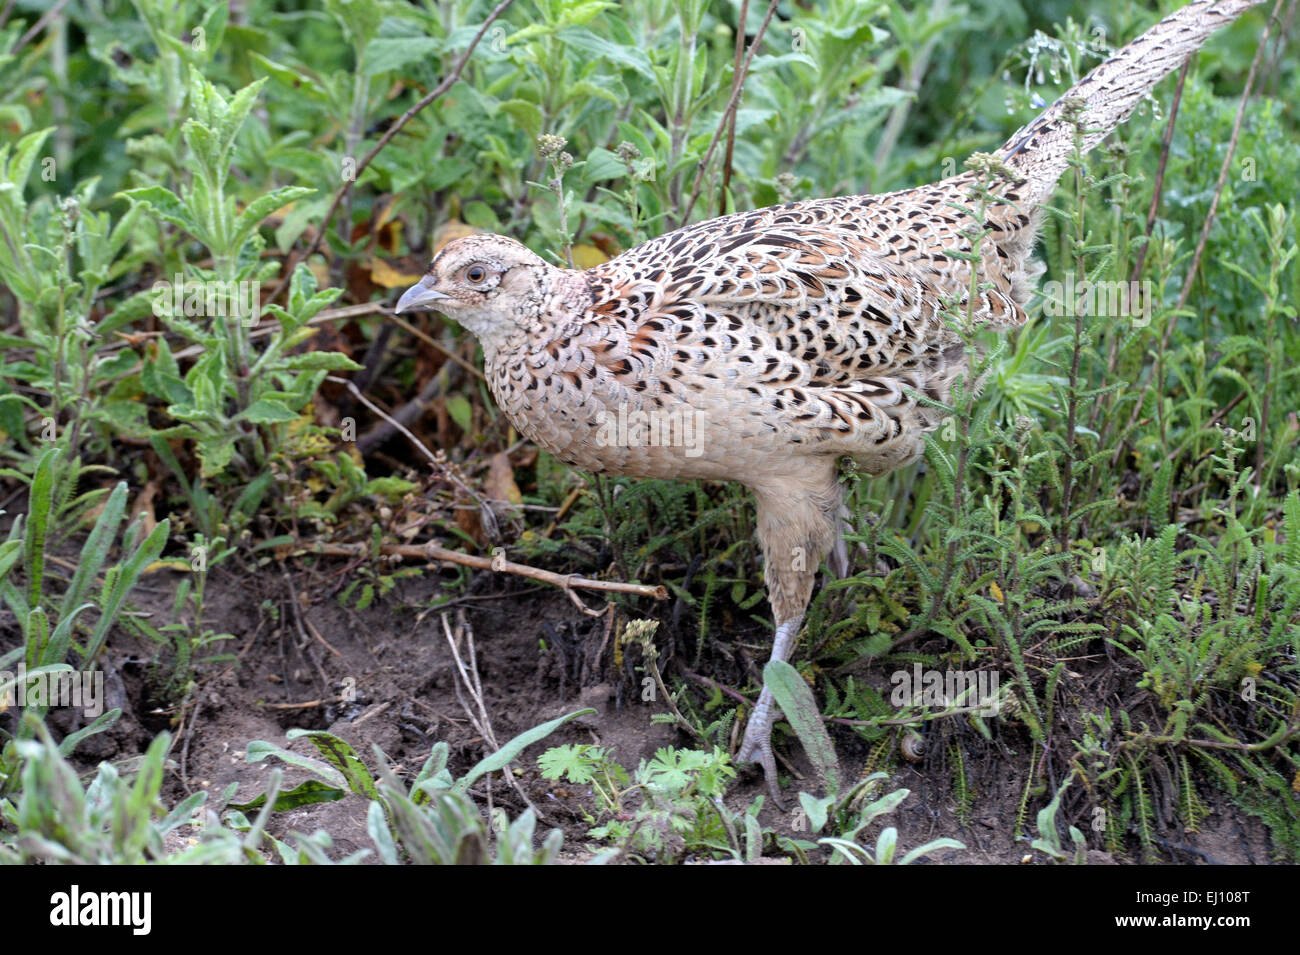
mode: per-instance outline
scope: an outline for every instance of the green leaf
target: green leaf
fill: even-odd
[[[488,204],[480,200],[474,200],[465,204],[461,214],[466,223],[477,228],[495,232],[502,231],[501,224],[495,213]]]
[[[92,661],[106,639],[109,629],[116,621],[122,604],[129,592],[133,589],[144,569],[160,555],[166,544],[170,528],[170,519],[165,519],[156,525],[148,536],[123,561],[106,572],[104,590],[100,598],[100,615],[87,646],[85,657],[86,662]],[[131,541],[140,523],[138,518],[127,531],[126,540]]]
[[[416,490],[419,485],[401,478],[389,476],[367,480],[365,489],[366,493],[387,498],[396,503],[407,494]]]
[[[213,112],[220,113],[218,131],[222,152],[223,161],[227,160],[235,138],[252,108],[261,88],[267,80],[263,76],[236,92],[229,102],[225,111],[219,108]],[[197,71],[191,68],[191,75],[198,82],[207,82],[199,76]]]
[[[277,367],[295,370],[318,370],[351,372],[361,370],[363,367],[342,353],[327,351],[315,351],[286,357],[277,363]]]
[[[467,433],[470,432],[472,426],[473,412],[471,404],[465,396],[457,394],[447,397],[445,404],[446,409],[449,415],[461,430]]]
[[[875,861],[877,865],[888,865],[892,863],[897,845],[897,829],[891,826],[884,829],[878,837],[876,846]]]
[[[511,117],[528,135],[530,139],[535,139],[542,131],[543,115],[540,107],[534,103],[521,99],[513,99],[500,104],[501,111]]]
[[[200,24],[203,34],[206,59],[210,60],[215,52],[220,46],[228,23],[229,5],[224,2],[217,2],[212,4],[204,15]]]
[[[515,759],[524,749],[548,736],[564,724],[580,716],[595,713],[595,709],[583,708],[543,724],[517,736],[502,746],[500,750],[477,763],[464,777],[456,781],[452,788],[457,794],[464,794],[475,781],[484,774],[499,770]]]
[[[0,671],[8,676],[8,679],[0,680],[0,698],[3,698],[22,682],[26,682],[38,676],[57,674],[67,672],[73,672],[73,668],[67,664],[62,663],[26,668],[21,674],[16,676],[10,671],[4,670]]]
[[[53,131],[54,127],[48,127],[28,134],[19,140],[10,159],[8,146],[0,149],[0,172],[6,181],[15,187],[18,195],[24,190],[31,168],[45,140]]]
[[[24,544],[22,539],[13,539],[0,542],[0,582],[4,579],[8,572],[18,561],[22,553]]]
[[[965,844],[957,840],[949,838],[940,838],[913,849],[904,855],[898,865],[908,865],[922,857],[940,849],[951,849],[966,850]]]
[[[368,77],[404,70],[409,65],[418,63],[437,64],[437,59],[446,47],[446,40],[438,37],[422,37],[405,36],[401,37],[379,37],[367,44],[361,72]]]
[[[153,289],[146,289],[132,295],[115,306],[105,317],[95,324],[94,332],[103,339],[111,337],[113,332],[153,313],[153,307],[161,292]],[[165,283],[155,283],[156,286],[164,286]],[[170,291],[170,285],[165,286]]]
[[[298,416],[281,402],[268,399],[259,399],[251,404],[246,410],[237,416],[236,420],[245,419],[260,424],[281,423],[295,420]]]
[[[308,738],[330,765],[340,772],[353,792],[371,799],[378,799],[379,795],[372,776],[349,744],[339,737],[324,731],[315,731],[297,729],[288,731],[286,737],[291,740],[302,737]]]
[[[230,248],[232,253],[237,253],[263,220],[277,210],[299,199],[315,193],[315,189],[297,186],[286,186],[274,190],[259,197],[248,204],[236,219],[232,235]]]
[[[764,667],[764,683],[772,692],[786,719],[791,725],[820,776],[824,779],[827,790],[833,795],[839,792],[839,770],[836,755],[818,710],[811,690],[795,668],[785,661],[773,660]]]
[[[83,546],[81,558],[78,562],[72,580],[64,594],[60,609],[60,618],[67,618],[71,613],[73,608],[81,604],[89,583],[98,575],[116,539],[119,526],[125,514],[128,492],[126,482],[118,482],[111,493]]]
[[[123,191],[118,194],[132,202],[143,206],[156,216],[184,230],[191,236],[199,236],[200,228],[178,196],[163,186],[152,185]]]
[[[234,455],[235,445],[233,438],[225,434],[199,436],[195,442],[196,450],[200,459],[202,477],[213,477],[224,472]],[[181,417],[180,409],[173,407],[171,411],[174,416]],[[205,416],[197,415],[194,418],[200,418]]]
[[[588,181],[596,182],[621,179],[627,177],[627,168],[623,161],[614,153],[602,147],[596,147],[587,155],[587,162],[584,172]]]
[[[386,865],[399,865],[400,859],[396,844],[386,818],[382,803],[372,800],[367,812],[367,831],[375,844],[382,862]]]
[[[326,96],[321,84],[317,79],[306,73],[273,60],[255,51],[248,51],[248,56],[253,63],[272,78],[295,91],[295,95],[301,96],[315,100],[324,100]]]
[[[592,59],[603,58],[617,65],[633,69],[647,79],[653,79],[653,71],[647,53],[635,46],[623,45],[601,37],[591,31],[583,29],[569,29],[560,33],[559,38],[565,45],[570,47]]]
[[[278,794],[272,807],[275,812],[282,812],[318,803],[337,801],[348,795],[346,790],[331,786],[319,780],[306,780],[292,790],[283,791]],[[227,808],[244,812],[262,808],[268,801],[264,793],[245,803],[229,803]]]
[[[35,607],[41,600],[45,559],[45,544],[50,520],[55,478],[54,471],[55,461],[60,453],[60,448],[50,448],[40,457],[32,482],[29,494],[29,510],[26,531],[26,568],[29,576],[27,597],[29,606]]]
[[[146,393],[165,401],[170,405],[191,405],[195,398],[185,383],[176,373],[167,371],[167,362],[162,359],[166,343],[160,339],[159,357],[152,359],[146,358],[142,366],[140,382]],[[165,359],[173,358],[168,348],[165,352]],[[173,360],[172,367],[176,366]]]
[[[547,750],[537,759],[542,778],[557,780],[565,777],[569,783],[584,785],[593,781],[596,766],[599,764],[598,749],[594,754],[588,744],[565,744]]]
[[[809,822],[810,832],[819,833],[825,825],[830,811],[835,801],[833,795],[819,798],[804,792],[800,792],[798,798],[800,804]]]
[[[283,761],[312,773],[335,788],[345,789],[347,785],[344,775],[333,767],[314,758],[298,754],[268,742],[260,740],[253,740],[245,748],[245,760],[249,763],[259,762],[269,756],[274,756]]]
[[[121,708],[115,708],[103,713],[88,725],[68,734],[59,744],[59,753],[66,757],[71,755],[81,740],[104,731],[112,726],[121,717]],[[199,792],[195,795],[204,795]]]

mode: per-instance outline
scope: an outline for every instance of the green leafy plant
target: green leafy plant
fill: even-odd
[[[229,809],[241,815],[252,810],[285,811],[324,801],[337,801],[352,793],[370,800],[367,827],[383,861],[389,865],[405,861],[415,864],[550,864],[560,849],[562,836],[554,830],[539,849],[532,847],[536,816],[531,808],[512,823],[500,816],[495,818],[496,851],[494,856],[479,812],[467,795],[470,786],[484,775],[504,769],[528,746],[544,738],[569,721],[594,711],[582,709],[548,722],[515,737],[456,780],[447,768],[449,749],[445,742],[438,743],[408,788],[396,778],[381,751],[375,750],[382,770],[378,782],[345,740],[324,731],[289,730],[288,739],[307,738],[324,759],[305,756],[264,741],[252,741],[245,750],[246,760],[256,762],[271,756],[313,775],[289,792],[270,791],[243,803],[231,803]]]
[[[65,661],[74,654],[84,674],[91,672],[113,626],[123,618],[126,598],[148,566],[160,555],[167,541],[168,525],[164,520],[146,535],[139,519],[128,525],[120,542],[122,558],[116,562],[109,561],[125,511],[127,492],[125,483],[119,483],[108,496],[88,536],[71,580],[60,581],[51,571],[47,552],[53,525],[56,475],[60,449],[54,446],[42,454],[30,483],[27,513],[15,519],[5,542],[0,545],[0,597],[21,625],[22,643],[17,649],[0,655],[0,671],[20,662],[29,678],[71,670]],[[15,785],[20,745],[33,723],[23,720],[15,737],[6,736],[0,755],[0,793],[11,791]],[[68,754],[82,738],[108,728],[121,713],[114,709],[98,715],[90,724],[68,735],[60,746]],[[49,706],[40,704],[24,706],[24,714],[42,719]],[[87,611],[97,611],[93,624],[81,621]],[[0,689],[7,696],[13,685]],[[62,583],[61,595],[52,585]]]
[[[1058,828],[1057,815],[1060,808],[1060,800],[1073,781],[1072,777],[1067,779],[1057,791],[1053,798],[1037,815],[1037,826],[1040,836],[1031,843],[1032,847],[1048,855],[1060,863],[1071,860],[1063,845]],[[1069,826],[1068,832],[1074,847],[1073,863],[1079,865],[1086,864],[1086,843],[1082,832],[1074,826]]]
[[[948,838],[936,839],[913,849],[896,861],[898,831],[892,826],[880,830],[874,848],[858,843],[859,835],[880,817],[893,812],[910,794],[910,790],[900,789],[862,805],[879,783],[889,778],[886,773],[873,773],[861,780],[841,799],[830,797],[817,798],[800,792],[799,800],[813,833],[821,832],[830,822],[842,834],[820,838],[817,843],[832,851],[831,864],[908,865],[931,853],[944,849],[966,849],[964,843]]]
[[[591,837],[609,842],[631,857],[662,862],[680,861],[687,853],[702,851],[752,854],[757,848],[751,835],[746,851],[735,844],[734,820],[717,806],[735,772],[726,753],[715,748],[712,752],[660,748],[652,760],[642,760],[633,774],[614,761],[608,748],[578,744],[551,748],[537,760],[543,777],[592,787],[597,812],[588,815]],[[757,816],[761,801],[745,816],[746,825]]]
[[[24,717],[27,731],[17,745],[21,781],[16,795],[0,798],[0,862],[23,864],[133,865],[149,863],[190,864],[260,864],[266,861],[261,846],[265,833],[266,813],[242,833],[222,825],[212,812],[204,818],[201,811],[208,794],[197,791],[167,812],[160,801],[165,759],[171,740],[169,733],[159,734],[129,771],[103,762],[88,785],[84,785],[66,758],[65,748],[55,743],[39,719]],[[289,860],[325,861],[319,840],[303,840],[303,848],[293,849],[275,840]],[[184,826],[197,834],[183,847],[174,840]],[[278,774],[271,782],[278,786]]]

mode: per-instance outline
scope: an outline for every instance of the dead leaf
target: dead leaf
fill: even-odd
[[[317,257],[313,256],[307,264],[315,279],[318,288],[328,288],[332,283],[329,267],[327,263]]]
[[[411,273],[400,271],[381,259],[372,256],[366,259],[364,267],[369,271],[371,280],[375,285],[387,289],[408,287],[419,281],[422,276],[418,273]]]
[[[435,255],[446,245],[453,240],[471,235],[482,234],[481,230],[456,219],[450,219],[436,230],[433,237],[433,254]]]
[[[607,262],[610,258],[602,250],[593,245],[579,244],[572,247],[572,256],[575,267],[579,269],[588,269]]]
[[[129,518],[133,520],[137,516],[141,516],[143,520],[143,530],[145,535],[151,533],[156,525],[156,518],[154,508],[154,500],[160,490],[160,486],[156,479],[151,479],[141,490],[135,499],[128,513]]]
[[[513,466],[505,452],[498,452],[492,456],[487,477],[484,484],[485,495],[488,499],[506,502],[517,506],[522,504],[522,495],[513,477]]]
[[[481,547],[483,542],[482,525],[478,508],[456,508],[454,512],[454,519],[458,528],[477,542]]]

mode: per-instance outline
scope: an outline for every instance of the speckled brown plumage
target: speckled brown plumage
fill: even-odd
[[[1067,119],[1068,101],[1082,108],[1088,149],[1126,118],[1156,82],[1183,62],[1210,34],[1254,4],[1195,2],[1162,21],[1089,74],[1059,102],[1011,138],[996,155],[1010,172],[995,179],[981,249],[979,300],[969,309],[970,262],[949,252],[969,252],[974,221],[954,206],[971,208],[976,171],[896,193],[803,201],[712,219],[663,235],[586,272],[557,268],[508,237],[472,236],[451,242],[436,256],[424,280],[404,295],[397,308],[434,307],[458,321],[481,339],[489,385],[500,407],[523,435],[575,467],[598,473],[740,481],[754,491],[768,593],[778,630],[772,657],[788,658],[812,589],[816,569],[835,544],[841,501],[836,462],[847,455],[869,474],[885,473],[916,459],[939,416],[915,395],[947,402],[954,378],[966,369],[964,351],[944,319],[945,304],[996,328],[1021,325],[1037,270],[1030,257],[1042,211],[1073,151],[1075,128]],[[768,738],[776,709],[764,689],[737,758],[761,761],[771,783],[775,770]]]

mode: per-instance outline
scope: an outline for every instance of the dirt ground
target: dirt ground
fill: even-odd
[[[473,634],[486,708],[499,743],[561,714],[589,705],[599,712],[571,723],[526,752],[519,781],[544,818],[539,829],[563,829],[566,861],[590,857],[582,808],[591,806],[590,793],[577,786],[544,780],[535,759],[547,746],[584,741],[614,747],[617,760],[630,768],[665,745],[690,746],[693,740],[672,726],[651,722],[663,703],[642,703],[634,682],[612,669],[606,619],[585,616],[559,591],[483,572],[448,610],[425,612],[445,595],[436,571],[399,582],[397,589],[363,611],[345,608],[335,596],[339,568],[325,564],[298,572],[292,583],[277,569],[252,577],[216,569],[209,578],[207,624],[235,637],[220,647],[238,661],[202,665],[194,704],[182,714],[156,704],[150,648],[111,640],[106,657],[108,706],[122,706],[124,716],[111,730],[82,742],[75,759],[86,767],[139,754],[154,734],[168,728],[177,736],[165,798],[169,805],[200,788],[216,799],[230,782],[238,782],[237,803],[262,794],[271,765],[283,767],[287,789],[306,775],[273,759],[248,764],[243,750],[251,740],[265,740],[314,756],[307,741],[285,742],[290,728],[326,729],[348,741],[373,770],[377,745],[404,774],[414,774],[440,739],[450,744],[452,772],[459,776],[488,752],[455,692],[455,668],[441,619],[462,613]],[[969,848],[935,853],[931,863],[1050,863],[1026,838],[1013,839],[1029,739],[996,729],[991,743],[974,734],[962,738],[972,799],[966,826],[958,819],[942,741],[915,764],[897,760],[887,789],[906,787],[912,794],[886,823],[897,827],[902,851],[940,836],[956,838]],[[1168,863],[1263,864],[1270,860],[1267,830],[1207,784],[1200,788],[1213,810],[1196,834],[1172,825],[1156,842]],[[327,830],[337,857],[373,846],[364,828],[368,801],[354,796],[274,816],[271,835]],[[847,729],[832,732],[846,780],[859,777],[869,754],[868,746]],[[756,631],[720,643],[718,658],[700,664],[725,668],[728,657],[764,659],[764,633]],[[176,581],[164,570],[149,576],[134,597],[141,608],[169,606]],[[482,806],[488,799],[515,815],[526,807],[498,778],[473,790]],[[761,776],[746,770],[728,794],[728,803],[739,810],[765,791]],[[762,824],[798,838],[798,814],[767,804]],[[819,791],[813,772],[792,741],[782,748],[808,791]],[[1087,832],[1087,806],[1066,803],[1062,817]],[[0,626],[0,646],[16,645],[10,619]],[[659,647],[672,640],[671,612],[664,612]],[[734,685],[744,682],[736,670],[709,674]],[[1088,861],[1112,865],[1112,857],[1094,847]],[[1028,831],[1042,802],[1031,802]],[[785,789],[791,809],[799,789]]]

